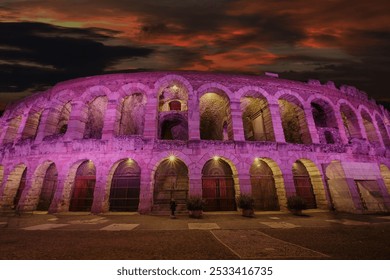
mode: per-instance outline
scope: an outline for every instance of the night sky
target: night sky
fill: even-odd
[[[305,81],[309,79],[332,80],[338,85],[345,84],[356,86],[378,101],[390,104],[389,90],[387,85],[390,75],[390,0],[330,0],[326,1],[288,0],[127,0],[91,0],[75,1],[71,0],[39,1],[0,0],[0,110],[9,102],[51,86],[58,82],[73,78],[107,73],[158,70],[190,70],[261,74],[265,71],[276,72],[283,78]]]

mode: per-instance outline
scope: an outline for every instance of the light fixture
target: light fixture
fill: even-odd
[[[169,158],[170,161],[175,161],[176,159],[177,158],[173,155],[170,155]]]
[[[213,159],[214,160],[216,161],[220,159],[220,157],[218,156],[214,156]]]

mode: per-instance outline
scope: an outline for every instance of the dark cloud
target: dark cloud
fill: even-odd
[[[76,77],[93,75],[103,73],[105,69],[122,59],[128,59],[138,57],[146,57],[154,51],[150,48],[121,45],[107,45],[112,38],[113,31],[100,29],[65,28],[41,23],[22,22],[20,23],[0,23],[0,74],[2,78],[0,84],[0,91],[18,91],[30,88],[39,88],[43,85],[51,85],[56,82]]]

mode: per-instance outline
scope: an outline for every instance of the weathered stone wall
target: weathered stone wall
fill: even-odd
[[[63,82],[46,91],[27,98],[9,106],[0,120],[3,128],[0,135],[0,168],[1,174],[0,203],[3,208],[12,207],[22,210],[32,210],[36,208],[45,171],[53,162],[58,171],[56,191],[49,210],[53,212],[68,211],[77,168],[84,162],[90,160],[96,168],[96,180],[91,211],[96,212],[108,211],[111,182],[116,167],[123,160],[130,158],[140,167],[140,182],[139,212],[146,213],[153,209],[153,199],[155,172],[161,162],[174,155],[188,167],[189,194],[202,194],[202,169],[206,162],[217,156],[229,164],[232,169],[236,196],[251,191],[250,169],[254,162],[260,159],[267,163],[272,170],[281,210],[286,207],[286,198],[296,193],[292,169],[293,163],[301,161],[309,173],[318,208],[335,208],[340,211],[361,212],[389,211],[390,207],[388,170],[390,166],[389,113],[382,107],[369,100],[365,94],[350,86],[344,86],[338,89],[331,83],[323,85],[316,81],[304,83],[267,77],[183,72],[152,72],[145,73],[105,75]],[[264,126],[269,135],[265,138],[247,140],[250,123],[244,118],[249,118],[259,111],[246,105],[248,95],[262,101],[258,104],[265,113]],[[16,207],[12,202],[19,186],[21,175],[27,167],[26,186]],[[326,125],[320,125],[313,111],[312,103],[323,107]],[[170,132],[174,140],[160,140],[163,125],[171,120]],[[343,172],[336,176],[325,169],[336,161],[340,163]],[[180,111],[169,111],[170,101],[180,101]],[[292,130],[299,130],[300,141],[289,135],[286,144],[286,134],[297,132]],[[214,94],[217,101],[206,103],[205,94]],[[327,140],[326,131],[333,136],[334,144]],[[355,183],[359,181],[372,181],[361,187]],[[201,140],[201,135],[211,135],[211,140]],[[349,163],[355,163],[354,173],[348,169]],[[359,174],[359,165],[363,171]],[[370,187],[373,180],[375,187]]]

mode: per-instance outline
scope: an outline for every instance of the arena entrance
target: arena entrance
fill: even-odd
[[[222,159],[216,158],[208,161],[204,166],[202,172],[202,197],[206,200],[205,211],[236,211],[235,193],[233,175],[232,170],[228,163]]]
[[[94,191],[96,180],[96,172],[94,164],[90,161],[85,161],[78,167],[75,178],[73,191],[70,203],[69,211],[91,211],[93,200]]]
[[[26,182],[27,168],[25,168],[22,174],[18,188],[15,196],[13,201],[13,205],[15,209],[16,209],[18,205],[21,198],[23,192],[26,186]]]
[[[314,193],[313,187],[310,176],[306,168],[301,161],[296,161],[293,165],[293,177],[294,183],[296,190],[296,194],[301,197],[306,201],[306,205],[308,209],[312,209],[317,208],[316,199]]]
[[[138,211],[140,188],[140,169],[138,165],[135,161],[129,159],[121,162],[116,169],[113,176],[111,184],[109,204],[109,211],[126,211],[124,212]]]
[[[48,211],[54,195],[56,187],[57,187],[57,181],[58,175],[56,167],[54,163],[52,163],[47,169],[43,182],[41,192],[39,197],[39,201],[37,206],[37,210],[40,211]]]
[[[161,210],[169,210],[169,204],[172,198],[174,199],[178,205],[178,209],[183,208],[186,202],[188,194],[189,187],[188,169],[184,162],[174,156],[170,156],[169,158],[162,161],[157,168],[155,175],[154,196],[154,210],[158,211]]]
[[[274,177],[271,169],[266,162],[262,160],[256,159],[252,165],[250,171],[251,184],[252,190],[252,195],[255,200],[255,210],[266,211],[276,211],[280,210],[277,192],[276,190]]]

